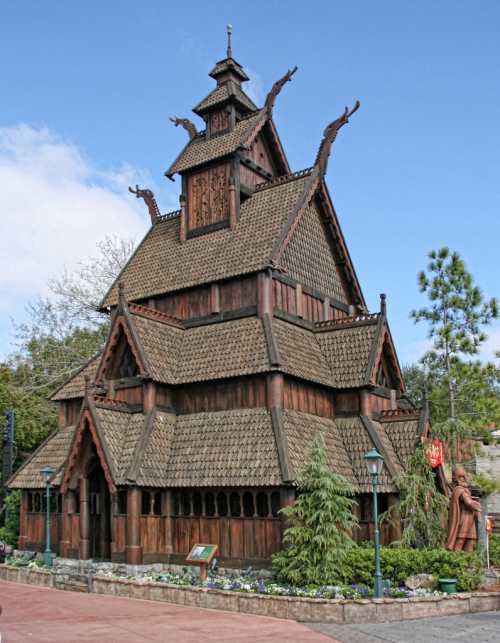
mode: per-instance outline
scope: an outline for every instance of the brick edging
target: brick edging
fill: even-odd
[[[463,593],[441,597],[423,597],[403,599],[321,599],[262,595],[193,587],[182,587],[155,582],[144,582],[100,576],[94,576],[89,584],[89,591],[98,594],[165,602],[188,606],[237,612],[299,621],[343,624],[358,623],[375,623],[496,610],[500,610],[500,592],[481,592]],[[45,587],[60,588],[56,575],[42,569],[29,569],[0,565],[0,580],[37,585]]]

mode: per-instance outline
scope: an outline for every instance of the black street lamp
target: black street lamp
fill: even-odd
[[[379,598],[383,595],[382,584],[382,576],[380,568],[380,538],[378,512],[378,503],[377,492],[378,476],[380,475],[384,461],[383,458],[376,449],[373,449],[366,453],[364,457],[372,481],[373,501],[374,532],[375,546],[375,566],[374,589],[374,597]]]
[[[50,520],[51,522],[50,509],[50,489],[51,483],[50,481],[52,476],[56,471],[48,465],[40,471],[46,485],[46,546],[44,554],[44,561],[47,566],[52,566],[51,537],[51,527]]]

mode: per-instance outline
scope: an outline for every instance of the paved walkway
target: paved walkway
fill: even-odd
[[[316,631],[322,632],[343,643],[440,643],[444,642],[485,643],[498,643],[500,639],[500,612],[485,612],[470,614],[405,621],[383,624],[336,625],[320,624],[311,624],[310,628]]]
[[[0,581],[0,604],[3,610],[0,619],[1,642],[66,643],[94,642],[107,643],[165,642],[184,643],[198,642],[307,643],[332,643],[332,639],[295,622],[235,613],[184,607],[171,604],[81,593],[68,592]]]

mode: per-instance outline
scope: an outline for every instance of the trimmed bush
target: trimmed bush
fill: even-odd
[[[489,538],[489,545],[490,565],[496,567],[500,567],[500,534],[491,534]]]
[[[432,574],[435,578],[446,577],[457,578],[457,591],[472,591],[480,585],[482,577],[482,563],[480,555],[476,553],[451,552],[443,548],[435,549],[414,549],[399,547],[381,547],[381,570],[384,578],[389,579],[393,585],[400,585],[411,575],[423,573]],[[373,584],[374,562],[374,549],[370,546],[361,546],[350,549],[346,554],[345,567],[350,571],[341,580],[347,583],[360,583],[368,585]]]

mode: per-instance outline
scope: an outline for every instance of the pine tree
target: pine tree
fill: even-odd
[[[477,354],[486,337],[480,328],[498,317],[498,307],[496,299],[485,301],[480,288],[473,283],[473,278],[457,252],[450,253],[447,247],[429,253],[428,272],[422,271],[419,275],[420,291],[427,294],[430,301],[429,306],[413,311],[410,316],[417,322],[425,321],[429,323],[429,336],[433,341],[433,348],[425,358],[437,368],[443,370],[447,388],[448,414],[446,421],[439,425],[434,425],[434,432],[450,443],[452,462],[456,461],[457,441],[465,432],[468,427],[456,415],[456,389],[453,369],[460,360],[461,356]]]
[[[401,542],[403,546],[418,548],[435,548],[442,545],[445,533],[443,522],[448,504],[447,498],[437,490],[433,470],[426,457],[425,445],[420,445],[409,459],[405,473],[396,480],[400,493],[400,503],[381,515],[381,521],[397,521],[401,520],[403,528]]]
[[[347,549],[354,545],[351,535],[352,530],[357,524],[357,519],[353,513],[355,502],[352,497],[355,490],[344,477],[332,471],[327,465],[324,436],[320,432],[312,445],[309,462],[300,473],[298,481],[298,496],[294,504],[281,510],[290,525],[285,531],[283,541],[287,547],[273,557],[273,568],[278,578],[282,581],[297,585],[328,584],[343,577],[344,560]]]

